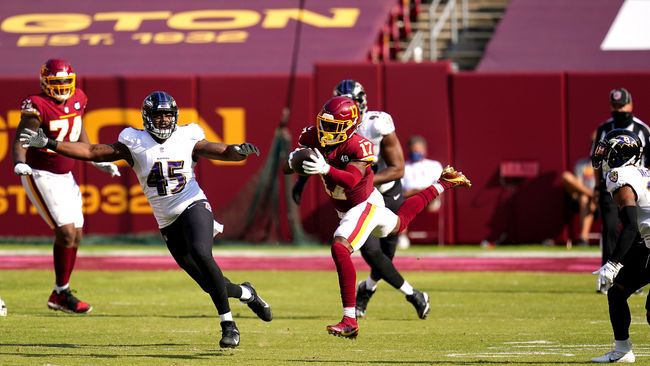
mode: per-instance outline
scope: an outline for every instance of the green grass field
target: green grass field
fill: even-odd
[[[413,272],[405,274],[411,283],[430,294],[432,308],[428,320],[419,320],[411,306],[400,293],[383,283],[369,305],[367,318],[361,321],[360,335],[355,342],[326,334],[325,325],[340,321],[341,311],[335,272],[226,272],[233,281],[250,280],[273,307],[274,321],[263,323],[244,305],[231,299],[232,309],[241,333],[241,346],[234,350],[221,350],[218,346],[220,331],[218,319],[209,298],[181,271],[125,272],[79,271],[74,274],[73,283],[80,297],[94,304],[94,312],[85,316],[74,316],[48,310],[46,304],[52,280],[51,271],[0,271],[0,295],[8,305],[9,316],[0,319],[0,365],[370,365],[396,364],[403,365],[528,365],[589,364],[590,358],[608,351],[612,340],[605,297],[593,292],[594,276],[586,274],[502,273],[459,273]],[[631,334],[639,364],[650,363],[649,329],[645,321],[645,296],[634,296],[631,300],[633,319]],[[364,278],[368,273],[360,272],[357,277]]]

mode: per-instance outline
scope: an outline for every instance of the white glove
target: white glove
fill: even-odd
[[[259,148],[254,145],[246,142],[241,144],[234,146],[235,151],[240,154],[246,156],[255,153],[258,157],[260,154]]]
[[[93,165],[98,169],[106,173],[111,175],[111,177],[120,176],[121,176],[121,174],[116,164],[109,162],[92,162]]]
[[[318,174],[324,175],[329,173],[330,169],[330,165],[326,161],[322,154],[318,149],[314,149],[317,155],[310,155],[311,161],[307,160],[303,161],[303,169],[306,173],[311,175]]]
[[[40,127],[37,133],[29,128],[24,128],[20,134],[19,140],[22,144],[22,148],[27,148],[31,147],[38,148],[42,148],[46,146],[49,139],[44,133]]]
[[[32,175],[32,170],[30,166],[25,163],[17,163],[14,167],[14,171],[16,175],[22,176],[27,175]]]
[[[599,269],[592,274],[598,275],[599,282],[603,285],[610,287],[613,285],[614,278],[615,278],[620,270],[624,266],[620,263],[616,263],[609,261]]]

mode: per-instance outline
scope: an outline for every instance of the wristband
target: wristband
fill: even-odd
[[[14,167],[15,166],[19,164],[25,164],[25,161],[15,161],[14,163]]]
[[[45,148],[52,150],[52,151],[56,151],[56,146],[57,148],[58,143],[56,140],[48,138],[48,139],[46,143]]]

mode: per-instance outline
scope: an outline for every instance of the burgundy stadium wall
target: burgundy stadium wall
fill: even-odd
[[[513,242],[539,242],[547,238],[556,236],[562,229],[563,195],[559,187],[559,173],[565,169],[565,119],[564,74],[487,74],[463,73],[452,76],[452,112],[454,124],[453,141],[455,164],[470,176],[474,184],[471,190],[457,193],[456,220],[456,240],[461,243],[476,242],[483,240]],[[500,163],[509,162],[538,164],[538,176],[527,178],[510,177],[505,182],[500,175]]]
[[[650,82],[650,73],[547,73],[543,74],[481,73],[450,73],[448,64],[318,64],[312,75],[298,76],[290,128],[294,143],[302,127],[313,124],[315,114],[340,78],[354,78],[364,83],[368,93],[370,109],[386,109],[394,118],[404,150],[409,135],[417,133],[427,137],[431,157],[458,167],[468,173],[474,184],[473,189],[445,193],[445,243],[477,243],[484,239],[526,243],[561,237],[565,223],[563,194],[560,187],[559,174],[571,166],[576,159],[587,154],[590,136],[600,122],[608,117],[607,95],[610,89],[623,86],[631,90],[635,103],[635,115],[650,120],[650,91],[643,87]],[[230,227],[235,227],[242,216],[240,205],[254,188],[268,153],[286,96],[289,78],[275,75],[233,76],[212,76],[142,77],[88,77],[80,80],[80,85],[90,97],[84,124],[92,141],[113,142],[121,129],[128,125],[141,127],[140,102],[153,89],[164,89],[176,97],[181,107],[181,124],[196,120],[203,126],[209,139],[233,143],[249,140],[259,146],[264,154],[243,164],[225,165],[202,160],[197,169],[197,175],[213,206],[216,216]],[[87,234],[118,234],[156,231],[156,225],[134,175],[123,167],[123,177],[111,178],[87,164],[79,163],[74,171],[85,191]],[[37,78],[4,78],[0,92],[0,168],[6,173],[0,183],[0,236],[51,235],[50,231],[38,216],[24,194],[18,178],[12,173],[11,146],[19,119],[19,104],[22,97],[39,90]],[[310,179],[300,210],[306,230],[323,241],[329,241],[336,220],[333,208],[327,201],[318,179]],[[531,177],[500,177],[500,164],[504,162],[522,163],[539,168]],[[279,240],[289,239],[284,201],[280,200],[279,216],[283,228]],[[431,216],[418,224],[430,225]]]

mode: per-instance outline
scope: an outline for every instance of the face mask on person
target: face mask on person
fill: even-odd
[[[632,112],[612,111],[611,115],[614,120],[615,126],[617,128],[624,128],[628,126],[631,122],[632,120]]]
[[[410,153],[409,151],[409,157],[412,162],[418,162],[424,159],[424,154],[420,152],[415,152],[411,151]]]

